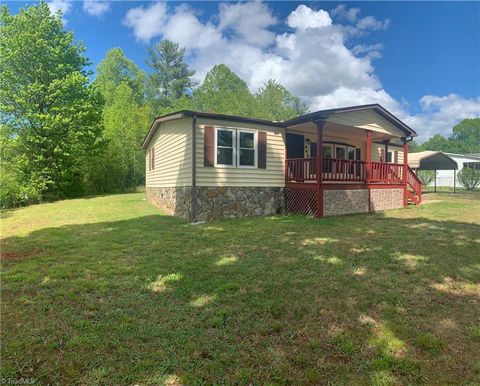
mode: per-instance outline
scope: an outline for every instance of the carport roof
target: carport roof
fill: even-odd
[[[408,153],[408,163],[410,167],[414,169],[425,170],[456,170],[458,167],[457,163],[451,158],[447,155],[439,151],[422,151],[424,152],[412,153]]]

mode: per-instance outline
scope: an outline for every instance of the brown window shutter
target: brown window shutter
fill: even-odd
[[[381,149],[381,155],[380,162],[386,162],[386,158],[385,149]]]
[[[152,170],[156,169],[155,168],[155,148],[152,148]]]
[[[148,153],[148,170],[151,171],[152,161],[151,163],[151,158],[152,150],[150,149]]]
[[[258,132],[258,168],[265,169],[266,169],[266,164],[267,150],[266,146],[267,138],[267,133],[265,132]]]
[[[214,154],[215,150],[214,147],[215,141],[214,134],[215,136],[215,131],[213,126],[205,126],[204,131],[204,166],[209,167],[213,167],[214,165],[214,158],[215,160]]]
[[[394,151],[394,163],[397,164],[398,164],[398,151]]]

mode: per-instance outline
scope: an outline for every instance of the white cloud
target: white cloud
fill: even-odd
[[[418,131],[421,141],[437,132],[446,134],[457,121],[465,117],[480,116],[480,99],[465,99],[458,95],[452,94],[444,97],[427,95],[420,100],[420,111],[413,115],[408,112],[409,106],[404,101],[393,98],[383,87],[375,72],[373,60],[381,57],[382,43],[366,44],[359,43],[352,48],[348,47],[349,39],[354,36],[358,39],[370,32],[384,29],[389,26],[389,20],[379,21],[370,15],[358,19],[359,9],[352,11],[343,6],[332,11],[332,17],[345,20],[355,25],[334,23],[326,11],[313,9],[305,5],[298,6],[285,20],[287,29],[276,34],[269,29],[279,23],[267,5],[259,2],[247,3],[220,3],[218,16],[203,21],[191,6],[180,5],[168,12],[164,2],[145,7],[137,7],[129,10],[123,23],[130,27],[138,40],[147,42],[156,37],[171,39],[186,48],[189,63],[196,72],[194,79],[200,83],[214,64],[224,63],[245,80],[252,91],[256,91],[270,78],[274,78],[308,103],[312,111],[323,109],[353,105],[376,103],[380,104]]]
[[[353,23],[357,20],[357,16],[360,12],[360,8],[353,8],[347,9],[346,5],[344,4],[339,4],[336,8],[330,11],[330,15],[334,18],[341,20],[346,20],[352,23]]]
[[[346,37],[356,36],[359,37],[368,35],[372,31],[387,30],[390,24],[390,19],[378,20],[373,16],[367,16],[359,19],[358,15],[362,11],[358,8],[347,8],[346,4],[341,4],[329,12],[331,17],[339,21],[345,21],[351,24],[343,25],[343,31]]]
[[[362,44],[355,45],[351,50],[353,54],[357,56],[362,55],[364,55],[371,60],[381,58],[381,51],[383,48],[383,44],[379,43],[375,43],[377,44],[368,45]]]
[[[83,5],[83,10],[87,13],[93,16],[99,17],[110,10],[110,6],[109,2],[105,1],[95,0],[84,0]]]
[[[47,2],[47,4],[49,8],[51,13],[56,13],[61,10],[62,17],[62,21],[65,26],[67,25],[68,21],[64,16],[71,12],[73,4],[68,0],[52,0],[54,1]]]
[[[277,21],[266,4],[258,2],[252,3],[220,4],[219,9],[219,28],[222,32],[230,29],[240,38],[250,44],[266,46],[272,43],[275,39],[275,34],[266,28],[275,25]]]
[[[291,28],[295,28],[299,30],[312,29],[327,27],[331,25],[332,21],[327,11],[321,10],[316,11],[305,5],[299,5],[297,9],[290,13],[287,19],[287,23]]]
[[[358,21],[356,25],[357,28],[361,30],[371,30],[375,31],[380,30],[384,30],[388,28],[390,24],[390,20],[388,19],[381,21],[377,20],[375,17],[371,16],[366,16]]]
[[[163,37],[174,41],[178,43],[182,46],[190,50],[202,50],[217,46],[219,43],[223,43],[221,32],[210,23],[202,24],[198,19],[191,9],[185,6],[178,6],[163,24],[158,27]]]
[[[426,95],[420,99],[420,103],[421,111],[417,114],[404,117],[405,122],[418,129],[420,140],[425,140],[438,133],[448,137],[451,133],[451,128],[460,121],[466,118],[471,118],[480,117],[480,97],[468,99],[453,93],[446,96],[442,96]]]
[[[166,3],[154,3],[147,7],[139,7],[133,8],[128,11],[124,20],[124,24],[128,27],[132,28],[135,36],[138,40],[146,42],[150,41],[154,37],[161,36],[163,23],[166,21]]]

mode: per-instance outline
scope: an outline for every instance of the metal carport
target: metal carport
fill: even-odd
[[[410,153],[408,156],[408,163],[411,168],[416,172],[419,170],[434,170],[435,172],[434,188],[436,193],[437,170],[454,170],[454,193],[456,188],[456,171],[458,168],[457,162],[447,155],[442,152],[438,151],[423,151],[416,153]]]

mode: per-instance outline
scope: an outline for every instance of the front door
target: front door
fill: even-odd
[[[302,135],[287,133],[286,141],[287,153],[287,157],[288,159],[295,158],[304,158],[304,136]]]

